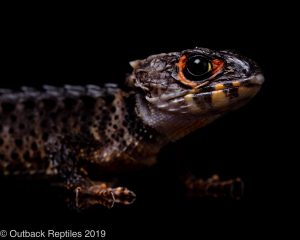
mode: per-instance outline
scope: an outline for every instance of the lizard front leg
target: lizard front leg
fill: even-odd
[[[133,203],[135,199],[135,193],[124,187],[116,186],[109,182],[104,182],[94,181],[89,178],[88,173],[81,165],[77,153],[66,144],[57,141],[48,147],[50,154],[52,165],[56,170],[57,174],[61,181],[60,186],[73,193],[67,201],[76,203],[71,205],[73,205],[77,208],[86,208],[95,205],[102,205],[111,208],[116,203],[126,205]]]

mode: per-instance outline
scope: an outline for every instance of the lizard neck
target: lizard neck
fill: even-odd
[[[217,119],[221,115],[215,115],[211,116],[207,115],[199,118],[199,116],[191,116],[187,117],[182,115],[173,114],[169,112],[165,112],[154,107],[145,100],[144,97],[138,94],[136,97],[136,107],[137,115],[141,118],[145,125],[149,126],[157,131],[162,134],[164,143],[170,142],[171,141],[175,141],[183,137],[191,132],[204,126]]]
[[[126,109],[126,113],[127,119],[125,119],[127,128],[127,130],[132,138],[134,139],[135,145],[133,149],[127,148],[131,151],[130,155],[137,159],[142,157],[142,160],[149,159],[149,164],[146,165],[151,165],[155,160],[157,154],[163,146],[169,142],[167,138],[149,124],[146,124],[138,113],[137,109],[138,109],[136,98],[136,93],[128,93],[124,98],[124,108]]]

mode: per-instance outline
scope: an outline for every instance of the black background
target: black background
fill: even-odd
[[[279,216],[280,208],[275,204],[284,194],[282,179],[285,160],[281,158],[280,127],[283,120],[285,91],[282,91],[282,55],[287,46],[279,37],[289,38],[289,32],[282,20],[282,13],[286,11],[280,6],[263,7],[256,3],[241,3],[230,6],[199,2],[195,4],[183,3],[164,6],[153,2],[144,3],[139,8],[119,4],[109,9],[102,6],[61,6],[53,7],[32,6],[31,11],[23,10],[23,6],[14,6],[4,18],[2,22],[1,39],[1,87],[39,86],[43,84],[61,85],[66,84],[100,84],[106,82],[122,83],[126,74],[130,72],[129,61],[157,53],[181,50],[197,46],[215,49],[234,49],[256,61],[263,69],[266,80],[260,93],[248,105],[179,141],[164,148],[159,156],[159,164],[153,168],[134,175],[128,186],[136,191],[138,198],[132,206],[117,206],[112,209],[107,209],[100,207],[78,213],[67,208],[59,192],[41,183],[30,183],[1,179],[0,222],[10,228],[57,228],[62,230],[71,229],[105,228],[110,239],[117,236],[129,238],[133,236],[154,237],[180,236],[184,239],[194,236],[200,238],[209,226],[211,237],[218,233],[230,236],[238,235],[241,229],[244,235],[252,234],[256,236],[257,230],[265,230],[267,234],[274,231],[278,222],[282,220]],[[193,200],[184,198],[178,188],[177,172],[182,166],[181,162],[188,162],[198,174],[204,177],[217,173],[224,178],[239,176],[244,179],[246,186],[244,198],[239,202],[228,199],[201,199]]]

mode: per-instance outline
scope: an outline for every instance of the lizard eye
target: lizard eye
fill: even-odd
[[[183,73],[186,78],[190,80],[199,81],[204,80],[211,76],[212,70],[212,64],[209,60],[205,58],[200,55],[192,55],[194,56],[190,56],[186,59],[186,63],[184,68],[183,69]]]
[[[184,84],[193,88],[201,87],[206,84],[214,77],[218,74],[221,73],[224,65],[224,61],[220,59],[216,59],[210,60],[199,54],[192,55],[182,55],[179,60],[177,64],[178,70],[178,77],[180,82]]]

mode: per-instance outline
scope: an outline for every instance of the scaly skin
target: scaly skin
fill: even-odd
[[[142,60],[131,62],[133,73],[126,79],[131,90],[123,90],[112,84],[108,84],[102,87],[94,86],[65,86],[61,88],[46,86],[39,90],[24,87],[20,91],[0,90],[0,171],[5,175],[26,175],[55,177],[68,189],[76,192],[77,196],[84,196],[84,204],[89,205],[98,204],[111,205],[115,202],[130,203],[136,194],[123,187],[113,187],[108,183],[91,181],[89,175],[91,168],[104,172],[111,172],[117,176],[119,171],[131,170],[154,164],[156,156],[162,147],[170,141],[174,141],[207,124],[226,113],[242,106],[258,92],[263,81],[263,77],[255,63],[250,60],[233,53],[225,51],[218,52],[202,48],[196,48],[182,52],[154,55]],[[195,190],[199,184],[188,181],[188,188]],[[199,67],[199,61],[204,63]]]

